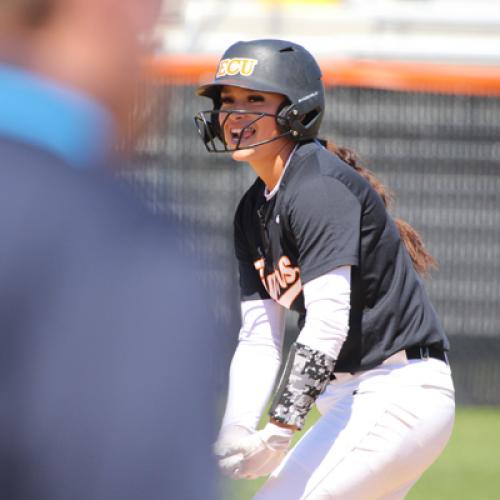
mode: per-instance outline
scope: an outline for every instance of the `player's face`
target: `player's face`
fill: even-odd
[[[252,144],[271,139],[280,135],[281,131],[279,130],[274,116],[264,116],[257,119],[258,115],[252,113],[266,113],[275,114],[285,98],[280,94],[255,91],[226,85],[221,92],[221,106],[220,121],[223,131],[225,140],[229,147],[234,148],[239,144],[239,148],[245,148]],[[234,160],[247,162],[272,160],[291,139],[284,137],[266,144],[247,149],[236,150],[232,155]],[[239,113],[225,114],[223,110],[245,110],[249,113]]]

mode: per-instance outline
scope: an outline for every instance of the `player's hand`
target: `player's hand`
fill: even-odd
[[[224,446],[219,448],[216,453],[219,458],[219,465],[223,473],[235,479],[252,479],[270,474],[281,462],[285,456],[289,448],[294,431],[290,429],[279,427],[269,422],[264,429],[252,433]]]
[[[231,454],[231,451],[238,442],[242,439],[251,435],[255,432],[243,426],[235,425],[232,425],[221,428],[218,438],[214,446],[214,453],[219,459],[219,466],[223,474],[235,479],[241,479],[238,474],[239,470],[239,464],[243,458],[242,453],[237,453]]]
[[[243,438],[251,435],[254,431],[251,430],[243,426],[235,425],[231,425],[222,428],[219,433],[219,435],[213,449],[216,456],[219,457],[227,456],[227,450]]]

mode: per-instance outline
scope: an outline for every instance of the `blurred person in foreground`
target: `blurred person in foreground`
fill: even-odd
[[[151,28],[160,5],[157,0],[0,0],[0,341],[0,498],[11,500],[145,500],[214,498],[214,474],[211,461],[213,387],[210,367],[214,327],[204,298],[195,277],[195,264],[178,249],[180,231],[170,220],[157,220],[112,179],[113,145],[124,129],[133,95],[141,48],[137,36]]]

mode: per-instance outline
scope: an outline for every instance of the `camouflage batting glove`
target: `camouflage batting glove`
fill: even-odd
[[[255,432],[248,436],[242,438],[233,444],[225,447],[224,451],[224,455],[219,455],[219,465],[223,473],[234,479],[253,479],[270,474],[281,462],[289,449],[294,431],[291,429],[280,427],[269,422],[264,429]]]

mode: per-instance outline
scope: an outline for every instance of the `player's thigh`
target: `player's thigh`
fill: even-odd
[[[451,434],[454,420],[454,395],[448,391],[435,388],[412,387],[392,396],[386,409],[371,428],[334,468],[324,472],[323,479],[311,488],[309,494],[303,498],[314,499],[327,498],[349,500],[359,499],[363,500],[388,498],[393,499],[402,498],[421,475],[436,459],[444,448]]]
[[[264,486],[254,498],[261,500],[292,500],[306,497],[314,486],[320,483],[356,445],[359,441],[373,426],[385,410],[386,403],[378,397],[370,397],[355,399],[352,393],[337,401],[335,405],[314,424],[291,451],[284,461],[270,477]]]
[[[386,397],[374,392],[363,393],[340,401],[314,425],[264,486],[255,498],[261,500],[340,498],[345,499],[362,499],[379,498],[412,484],[435,459],[443,449],[450,435],[454,416],[454,405],[453,396],[445,391],[414,387],[392,393]]]

